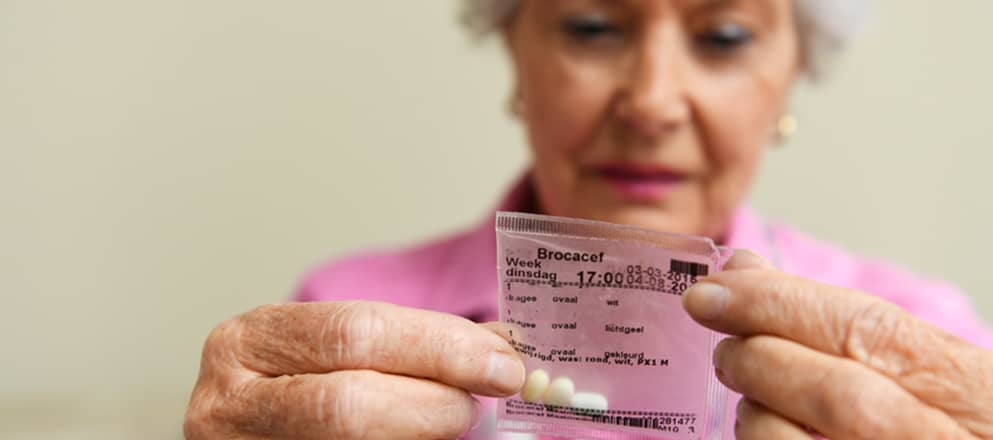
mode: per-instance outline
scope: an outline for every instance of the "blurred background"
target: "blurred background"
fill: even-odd
[[[504,112],[510,73],[498,44],[471,45],[455,22],[456,0],[437,1],[89,0],[0,0],[0,348],[0,438],[178,439],[187,398],[197,374],[201,343],[214,324],[260,304],[287,300],[302,272],[322,261],[362,247],[409,244],[481,220],[527,161],[521,130]],[[826,83],[799,89],[794,105],[802,127],[790,145],[773,151],[753,198],[758,210],[861,253],[892,258],[915,270],[952,280],[970,292],[988,320],[993,319],[993,272],[985,267],[993,214],[989,104],[993,99],[993,59],[989,55],[993,1],[877,0],[873,20],[858,44],[841,58]]]

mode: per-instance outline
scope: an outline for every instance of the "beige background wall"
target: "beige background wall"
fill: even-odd
[[[324,258],[364,246],[407,243],[478,220],[527,160],[518,129],[502,112],[509,77],[497,47],[474,49],[454,25],[452,1],[87,0],[0,0],[0,347],[0,438],[178,438],[183,407],[197,370],[200,343],[213,324],[256,305],[286,299],[301,272]],[[993,39],[993,3],[985,0],[880,0],[875,22],[858,47],[844,58],[831,82],[816,90],[802,90],[796,101],[803,131],[789,147],[774,152],[753,200],[764,212],[861,252],[896,258],[912,268],[953,280],[970,291],[988,318],[993,318],[993,278],[986,262],[993,220],[989,105],[993,100],[993,64],[988,45]]]

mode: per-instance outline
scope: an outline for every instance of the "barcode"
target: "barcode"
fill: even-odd
[[[658,417],[643,416],[641,417],[605,415],[593,416],[592,421],[598,423],[619,425],[629,427],[668,431],[672,430],[672,420],[668,420]]]
[[[686,274],[694,277],[701,276],[707,276],[709,271],[708,265],[677,260],[673,259],[670,263],[670,271],[672,272]]]
[[[668,432],[677,433],[681,431],[693,434],[697,428],[697,416],[692,413],[683,413],[648,411],[603,410],[595,410],[528,403],[513,399],[505,400],[506,408],[506,415],[513,417],[539,417],[562,420],[581,421],[588,421],[593,423],[618,425],[635,428],[649,429],[660,432]]]

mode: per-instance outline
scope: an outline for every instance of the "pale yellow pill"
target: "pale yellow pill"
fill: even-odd
[[[575,391],[575,387],[573,381],[567,377],[560,377],[551,382],[543,398],[545,404],[549,405],[567,407],[571,405]]]
[[[607,397],[599,393],[585,392],[576,392],[571,401],[571,406],[579,412],[584,413],[602,413],[608,410],[608,402]]]
[[[531,372],[528,377],[522,390],[521,395],[522,399],[526,402],[531,403],[539,402],[549,387],[550,378],[547,372],[540,369],[538,369]]]

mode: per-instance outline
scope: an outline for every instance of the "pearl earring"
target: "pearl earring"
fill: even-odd
[[[787,142],[795,135],[799,128],[799,122],[797,117],[789,113],[780,117],[776,124],[775,133],[776,143],[781,145]]]
[[[515,118],[519,118],[523,116],[525,112],[526,108],[523,100],[520,95],[515,93],[508,100],[506,105],[508,113]]]

